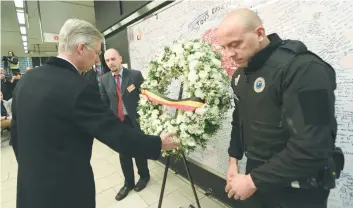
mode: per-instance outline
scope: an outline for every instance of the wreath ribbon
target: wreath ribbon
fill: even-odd
[[[171,99],[157,92],[147,88],[141,90],[142,94],[146,96],[149,101],[166,106],[171,107],[182,110],[189,111],[194,111],[204,105],[205,103],[201,98],[195,97],[188,98],[184,99],[174,100],[176,99]]]

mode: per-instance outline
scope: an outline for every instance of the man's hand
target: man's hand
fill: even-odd
[[[226,183],[225,191],[228,192],[230,190],[231,186],[230,186],[231,184],[230,183],[232,178],[237,175],[239,171],[238,170],[237,159],[233,158],[230,158],[229,164],[228,166],[228,170],[226,174],[226,179],[227,185]]]
[[[234,196],[234,199],[239,200],[237,199],[244,200],[248,198],[254,194],[257,189],[250,175],[237,174],[237,175],[232,178],[230,183],[230,187],[231,187],[228,192],[228,197],[230,198]]]
[[[162,133],[161,136],[162,146],[162,150],[166,151],[169,150],[175,149],[175,148],[179,147],[179,143],[175,141],[174,141],[172,137],[176,134],[174,133]]]

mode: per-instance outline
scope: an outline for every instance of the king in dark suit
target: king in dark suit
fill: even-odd
[[[140,71],[129,69],[122,67],[122,58],[116,49],[109,49],[104,53],[104,58],[108,67],[112,71],[102,75],[100,89],[103,102],[108,105],[117,117],[126,125],[134,128],[137,133],[141,131],[137,122],[138,115],[137,112],[138,100],[139,102],[140,87],[143,81],[143,77]],[[116,200],[121,200],[127,196],[130,190],[140,191],[145,188],[150,178],[146,157],[135,157],[135,161],[140,178],[135,187],[133,163],[131,155],[127,155],[123,153],[119,154],[121,166],[125,179],[124,185],[116,196]]]
[[[14,92],[12,107],[13,119],[12,117],[11,135],[13,142],[13,146],[18,163],[17,194],[17,208],[82,208],[95,208],[95,186],[93,174],[90,162],[92,150],[93,139],[97,138],[111,148],[128,156],[155,159],[159,157],[161,149],[176,148],[167,144],[170,136],[147,136],[131,128],[122,125],[122,123],[102,101],[96,86],[86,81],[80,74],[90,68],[95,63],[99,62],[99,57],[102,39],[101,33],[88,22],[75,19],[67,20],[59,33],[59,56],[52,58],[45,64],[28,72],[18,83]]]

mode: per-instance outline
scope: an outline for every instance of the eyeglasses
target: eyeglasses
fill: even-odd
[[[91,45],[85,44],[85,46],[87,49],[92,51],[95,52],[96,55],[99,56],[102,54],[102,51],[98,51],[98,52],[94,50],[95,49],[90,46]]]

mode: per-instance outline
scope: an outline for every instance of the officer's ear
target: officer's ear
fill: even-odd
[[[257,35],[259,42],[261,42],[265,39],[266,35],[265,30],[263,26],[258,26],[255,31],[255,32]]]

